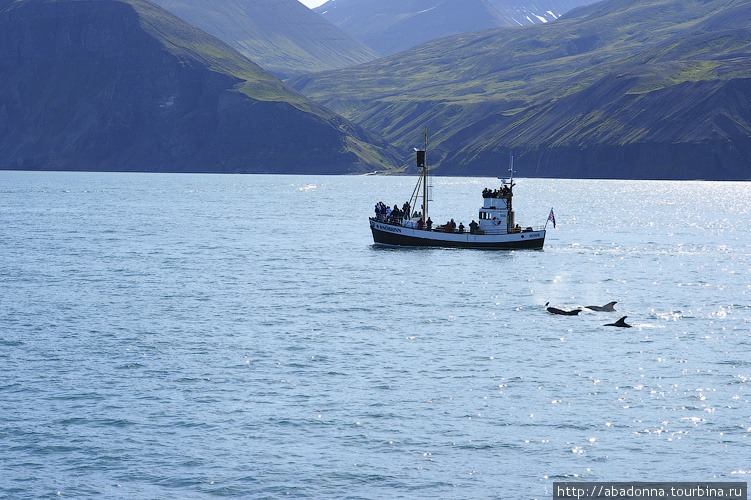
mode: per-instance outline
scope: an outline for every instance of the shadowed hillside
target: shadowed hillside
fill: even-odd
[[[376,52],[319,16],[296,0],[223,0],[217,1],[195,0],[155,0],[155,2],[188,22],[227,43],[268,71],[283,79],[302,74],[347,67],[371,61],[379,57]]]
[[[146,0],[0,0],[0,169],[35,169],[226,172],[290,172],[343,173],[388,168],[394,159],[389,146],[358,127],[296,93],[230,47]]]

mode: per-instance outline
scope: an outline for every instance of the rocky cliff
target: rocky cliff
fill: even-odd
[[[306,99],[220,41],[195,28],[146,0],[0,0],[0,169],[41,169],[204,172],[288,172],[345,173],[386,169],[395,160],[389,145],[344,119]]]

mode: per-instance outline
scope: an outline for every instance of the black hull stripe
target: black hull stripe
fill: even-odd
[[[378,244],[397,246],[418,246],[439,247],[462,248],[491,249],[505,250],[522,249],[542,249],[544,242],[544,235],[542,238],[526,239],[517,241],[499,242],[480,242],[458,241],[450,241],[421,238],[383,231],[371,226],[374,242]]]

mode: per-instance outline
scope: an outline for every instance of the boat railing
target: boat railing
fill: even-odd
[[[513,230],[509,232],[502,229],[478,230],[473,234],[469,229],[465,229],[464,231],[460,232],[456,230],[448,231],[449,233],[460,234],[468,234],[489,235],[512,234],[520,233],[537,232],[545,230],[544,226],[529,226],[517,230]],[[439,232],[446,232],[443,227],[441,227],[432,230]]]
[[[528,226],[526,227],[521,227],[513,230],[509,232],[501,229],[496,229],[486,230],[480,234],[513,234],[520,233],[537,232],[545,230],[545,226]]]
[[[544,231],[546,226],[528,226],[518,228],[509,232],[500,229],[482,230],[478,230],[473,234],[470,229],[465,227],[462,232],[457,229],[447,230],[443,224],[438,226],[434,226],[430,229],[423,227],[422,230],[441,233],[456,234],[467,234],[490,235],[509,234],[535,232]],[[408,227],[414,229],[418,229],[416,219],[404,219],[389,217],[382,215],[376,217],[371,217],[372,220],[386,224],[403,227]]]
[[[395,217],[390,215],[380,214],[376,216],[371,218],[371,219],[382,223],[401,226],[406,222],[414,220],[412,219],[399,217]],[[414,219],[415,224],[417,221],[417,219]]]

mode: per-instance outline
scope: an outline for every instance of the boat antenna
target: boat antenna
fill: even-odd
[[[514,167],[514,158],[512,154],[510,157],[509,171],[510,173],[510,185],[512,189],[514,185],[513,181]]]

